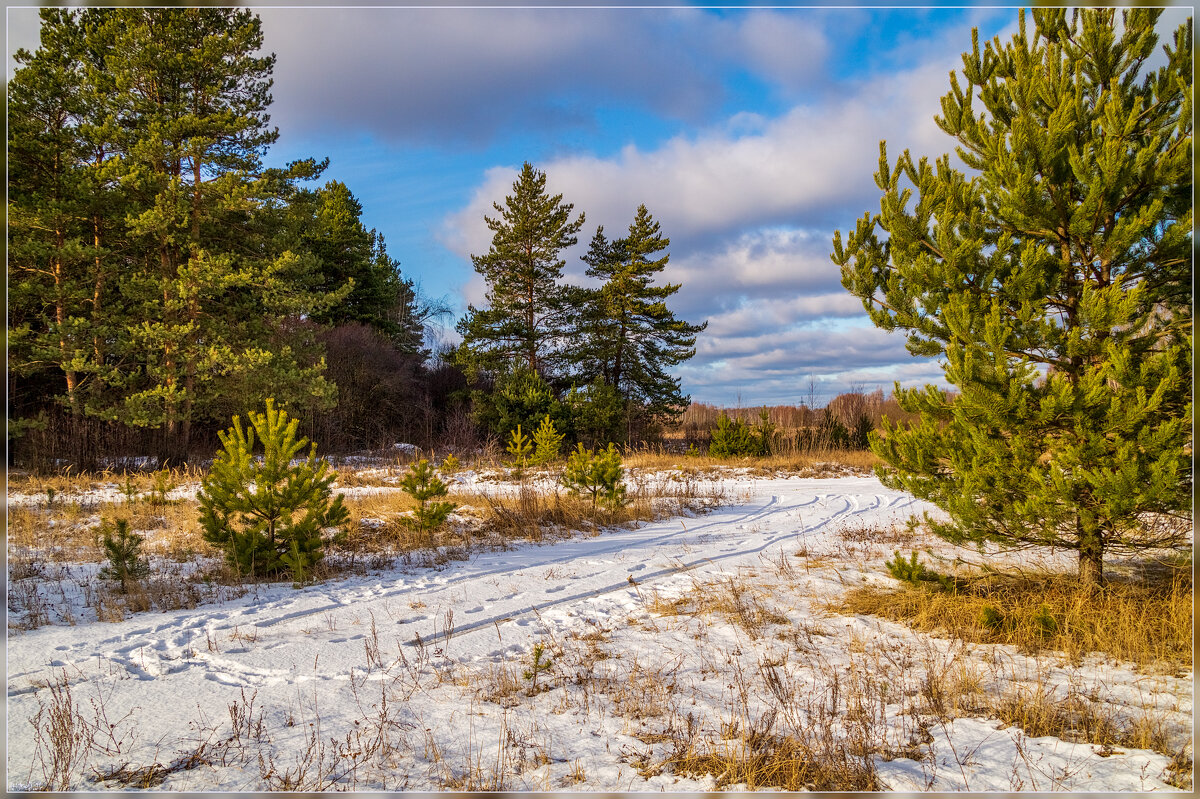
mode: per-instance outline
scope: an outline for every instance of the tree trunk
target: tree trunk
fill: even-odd
[[[1097,531],[1086,531],[1078,521],[1077,526],[1079,533],[1079,558],[1078,575],[1081,585],[1087,588],[1096,588],[1102,586],[1104,582],[1103,567],[1103,549],[1101,537]]]

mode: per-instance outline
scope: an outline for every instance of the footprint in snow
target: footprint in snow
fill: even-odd
[[[481,612],[483,610],[483,606],[481,605],[465,611],[468,614],[472,614]]]
[[[645,564],[640,564],[630,568],[630,571],[635,572],[642,570],[646,568]]]
[[[206,679],[225,685],[236,686],[245,684],[232,675],[218,672],[211,672],[204,675]]]
[[[560,592],[564,590],[565,586],[559,586],[550,588],[545,591],[545,593],[550,594]]]

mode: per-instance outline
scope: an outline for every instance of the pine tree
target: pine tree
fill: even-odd
[[[522,432],[522,428],[519,424],[510,434],[506,449],[511,457],[510,464],[520,475],[534,451],[531,439]]]
[[[535,451],[531,461],[534,465],[541,465],[550,463],[558,459],[564,436],[557,431],[548,413],[541,421],[534,434],[533,439]]]
[[[149,574],[149,565],[140,549],[145,539],[140,535],[130,530],[128,520],[116,520],[114,527],[106,522],[101,526],[102,543],[108,563],[97,573],[101,579],[120,581],[122,593],[127,593],[130,583]]]
[[[537,373],[519,365],[512,371],[499,374],[488,390],[481,388],[472,392],[472,402],[476,421],[494,435],[505,435],[514,428],[522,425],[527,429],[535,429],[539,421],[547,414],[559,422],[563,409],[549,383]]]
[[[19,50],[14,59],[20,65],[8,88],[9,342],[10,367],[21,380],[44,375],[75,420],[102,405],[110,349],[119,334],[122,313],[113,301],[112,282],[117,270],[106,248],[109,231],[125,211],[107,143],[106,114],[111,97],[94,81],[106,43],[87,24],[96,12],[80,15],[56,9],[42,10],[41,46],[35,53]]]
[[[260,158],[279,133],[267,125],[273,55],[260,55],[262,36],[259,18],[247,11],[209,8],[107,10],[95,26],[113,42],[105,61],[106,79],[112,82],[122,183],[136,207],[126,223],[132,273],[125,282],[125,294],[134,305],[135,322],[128,327],[132,371],[125,401],[112,415],[129,425],[165,428],[169,455],[186,456],[193,420],[218,415],[224,408],[213,401],[237,397],[241,408],[270,392],[294,402],[328,403],[333,389],[321,378],[322,364],[307,352],[303,332],[289,322],[342,299],[351,287],[325,294],[310,290],[317,261],[311,256],[275,250],[263,223],[272,217],[263,210],[278,200],[278,190],[291,179],[314,176],[312,162],[297,162],[289,172],[264,170]],[[274,343],[286,327],[289,346]]]
[[[668,419],[679,416],[689,399],[680,393],[680,381],[666,371],[692,357],[697,334],[706,328],[707,322],[695,326],[676,318],[665,302],[680,289],[680,284],[655,285],[655,280],[668,264],[669,255],[664,252],[670,243],[644,205],[640,205],[626,237],[610,242],[599,227],[583,260],[588,264],[587,274],[604,282],[598,290],[584,292],[581,332],[575,352],[575,364],[582,382],[590,382],[598,377],[616,388],[628,402],[653,418]]]
[[[1191,435],[1192,22],[1178,28],[1164,67],[1151,71],[1145,65],[1155,51],[1157,10],[1125,11],[1118,27],[1113,10],[1035,10],[1031,36],[1022,12],[1018,32],[1006,45],[996,39],[980,48],[977,35],[943,102],[939,126],[955,140],[970,178],[942,156],[934,165],[904,153],[892,167],[882,144],[877,182],[884,194],[879,215],[863,217],[845,242],[836,234],[833,258],[842,268],[844,286],[860,298],[878,327],[908,331],[908,348],[916,355],[941,356],[956,397],[934,387],[895,391],[902,408],[921,415],[911,427],[886,423],[872,446],[886,462],[881,479],[945,509],[951,520],[929,522],[931,529],[951,540],[1076,549],[1083,583],[1101,583],[1105,554],[1184,542],[1191,501],[1190,443]]]
[[[325,460],[317,458],[315,444],[311,445],[307,458],[293,464],[309,441],[296,436],[299,421],[267,400],[265,413],[250,412],[249,427],[243,427],[240,417],[233,417],[233,426],[219,434],[222,445],[198,494],[204,539],[223,550],[229,563],[246,575],[274,575],[289,572],[299,583],[323,556],[322,532],[328,528],[344,528],[350,519],[341,494],[332,498],[331,486],[336,477]],[[262,444],[261,458],[254,455],[256,441]]]
[[[416,462],[400,482],[401,488],[419,502],[411,522],[412,528],[424,535],[429,535],[442,525],[456,506],[450,501],[430,501],[448,495],[448,487],[437,475],[427,459],[422,458]]]
[[[591,497],[593,511],[599,502],[613,510],[625,504],[625,488],[621,483],[624,473],[619,451],[610,443],[606,449],[595,451],[587,449],[581,444],[570,454],[561,482],[573,495],[586,494]]]
[[[484,218],[494,235],[489,253],[472,257],[475,269],[487,282],[487,308],[477,309],[472,305],[457,328],[464,338],[462,352],[471,365],[489,371],[512,371],[519,365],[544,377],[556,375],[565,328],[564,290],[560,284],[564,262],[559,256],[562,250],[577,243],[576,235],[585,220],[582,213],[572,222],[573,204],[562,202],[562,195],[546,194],[546,174],[525,163],[504,205],[492,204],[500,216]]]
[[[300,192],[288,204],[289,229],[302,249],[318,257],[315,289],[335,293],[352,281],[353,287],[344,299],[312,315],[314,321],[333,326],[356,322],[368,325],[387,336],[400,352],[422,355],[424,329],[423,320],[412,281],[401,276],[398,263],[388,255],[382,235],[373,229],[368,230],[361,221],[362,205],[343,182],[330,181],[320,190]]]
[[[88,415],[167,432],[162,456],[186,455],[193,420],[219,420],[272,394],[296,403],[324,404],[333,397],[309,326],[296,324],[343,298],[351,287],[325,288],[315,279],[316,258],[288,250],[296,245],[281,235],[280,208],[297,180],[314,178],[321,168],[309,160],[281,169],[262,169],[261,156],[278,134],[266,124],[273,57],[257,54],[263,42],[258,19],[247,11],[192,9],[102,9],[43,12],[40,49],[21,53],[10,88],[10,242],[12,384],[24,410],[39,403],[26,400],[30,393],[60,399],[75,419]]]

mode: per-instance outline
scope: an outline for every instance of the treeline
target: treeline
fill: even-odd
[[[894,422],[908,422],[918,418],[901,408],[893,396],[885,397],[881,389],[868,393],[855,389],[836,396],[823,407],[817,407],[813,398],[802,404],[727,408],[705,403],[691,403],[665,432],[666,441],[679,449],[694,447],[706,451],[715,440],[733,434],[760,439],[764,448],[776,453],[787,453],[831,449],[866,449],[868,432],[881,427],[884,416]]]
[[[10,459],[91,466],[112,455],[144,452],[177,462],[215,446],[214,431],[271,396],[303,418],[313,436],[334,446],[368,443],[432,428],[437,387],[426,368],[422,325],[429,311],[387,252],[382,236],[361,224],[362,207],[346,185],[332,181],[313,189],[327,163],[308,158],[280,168],[263,168],[263,156],[279,135],[267,116],[274,56],[260,56],[261,22],[247,10],[195,9],[43,10],[39,50],[17,52],[18,68],[8,87],[9,247],[8,389]]]
[[[318,185],[328,162],[310,158],[279,168],[265,168],[264,157],[279,135],[268,114],[274,56],[261,54],[261,21],[250,11],[212,8],[150,9],[43,10],[39,50],[17,52],[18,68],[9,84],[8,440],[10,462],[36,467],[121,465],[121,459],[144,454],[175,463],[211,454],[231,416],[262,408],[269,397],[303,423],[303,432],[328,451],[383,447],[397,441],[465,449],[550,417],[569,443],[627,442],[657,435],[689,402],[667,370],[693,355],[698,326],[676,319],[665,302],[680,286],[655,282],[668,261],[668,241],[645,206],[637,208],[627,234],[611,240],[597,227],[584,260],[592,287],[565,284],[561,251],[575,244],[585,216],[545,190],[546,175],[525,164],[508,198],[486,222],[494,235],[490,250],[472,261],[489,288],[484,308],[471,307],[458,326],[463,344],[431,362],[424,335],[428,318],[444,310],[420,297],[375,230],[364,228],[361,205],[347,186],[334,180]]]

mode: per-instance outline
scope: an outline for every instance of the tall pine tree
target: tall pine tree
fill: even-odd
[[[94,69],[85,29],[76,14],[50,9],[42,11],[42,46],[34,54],[21,49],[14,59],[21,65],[9,85],[8,100],[9,139],[8,226],[10,289],[9,348],[10,368],[27,378],[43,375],[75,417],[82,417],[88,404],[85,390],[94,388],[104,360],[104,285],[108,274],[101,244],[101,210],[117,205],[110,185],[105,185],[100,170],[104,165],[103,144],[96,145],[95,130],[87,121],[103,115],[103,96],[89,87],[88,71]],[[99,147],[99,164],[91,163],[91,154]]]
[[[321,404],[331,398],[309,320],[350,291],[321,281],[317,259],[283,235],[282,209],[296,194],[295,181],[315,178],[323,167],[307,160],[282,169],[263,169],[262,155],[278,134],[267,125],[273,57],[259,54],[262,37],[258,18],[246,11],[195,9],[104,9],[42,12],[41,45],[35,53],[21,52],[10,88],[9,246],[11,386],[21,414],[37,409],[36,395],[60,398],[75,420],[87,415],[166,432],[160,454],[179,458],[187,453],[193,421],[223,419],[270,395],[292,405]]]
[[[486,280],[488,308],[476,309],[473,305],[457,327],[464,340],[461,352],[475,365],[492,372],[513,372],[518,365],[546,377],[557,374],[566,332],[567,312],[561,280],[564,263],[559,253],[578,242],[576,236],[584,221],[584,214],[572,221],[573,204],[562,202],[562,195],[549,195],[546,191],[546,175],[526,162],[513,185],[513,194],[506,197],[504,205],[493,204],[499,216],[484,218],[494,237],[488,254],[471,256],[476,270]]]
[[[652,418],[666,419],[679,415],[689,400],[680,393],[680,381],[666,370],[694,356],[696,336],[707,327],[707,322],[695,326],[677,318],[665,302],[680,289],[680,284],[654,284],[670,259],[665,250],[671,244],[645,206],[640,205],[625,237],[609,242],[599,227],[583,260],[588,264],[587,275],[604,282],[598,290],[585,290],[579,299],[581,328],[572,354],[576,370],[583,382],[590,383],[598,378],[617,389],[626,400],[629,412],[640,412]]]
[[[382,235],[373,229],[368,230],[361,221],[362,205],[346,185],[338,181],[330,181],[320,190],[301,192],[289,202],[289,230],[304,250],[317,256],[317,287],[324,291],[338,291],[352,280],[353,288],[344,300],[312,316],[315,321],[333,326],[354,322],[363,323],[386,335],[400,351],[409,354],[423,354],[423,316],[412,281],[401,276],[398,262],[388,255]]]
[[[313,257],[271,249],[259,216],[280,181],[267,179],[260,159],[279,134],[267,125],[273,56],[259,54],[263,39],[258,18],[248,11],[193,8],[189,9],[124,9],[107,12],[97,30],[107,30],[113,44],[104,64],[114,89],[123,179],[137,208],[125,220],[135,270],[125,287],[139,321],[129,329],[131,351],[137,359],[137,377],[114,417],[133,426],[163,427],[167,435],[166,455],[181,457],[187,454],[193,420],[228,411],[213,401],[235,395],[244,403],[260,402],[265,391],[289,403],[329,402],[332,388],[321,379],[322,363],[304,355],[299,329],[288,321],[317,311],[345,295],[315,291]],[[312,177],[312,164],[299,163],[290,177]]]
[[[880,214],[864,216],[845,240],[835,235],[833,260],[842,267],[843,281],[881,328],[906,330],[913,354],[944,357],[947,381],[958,390],[957,397],[935,388],[896,391],[902,409],[921,415],[911,427],[888,424],[872,446],[886,462],[880,478],[944,508],[950,521],[930,520],[931,529],[951,540],[1077,549],[1082,582],[1101,583],[1106,553],[1185,543],[1191,504],[1191,444],[1192,20],[1177,31],[1163,68],[1145,68],[1155,50],[1157,10],[1127,10],[1118,26],[1113,10],[1034,10],[1031,34],[1022,11],[1018,33],[1007,43],[974,41],[942,102],[941,128],[955,139],[969,176],[941,156],[934,165],[904,153],[892,167],[882,144],[877,181],[884,193]]]

